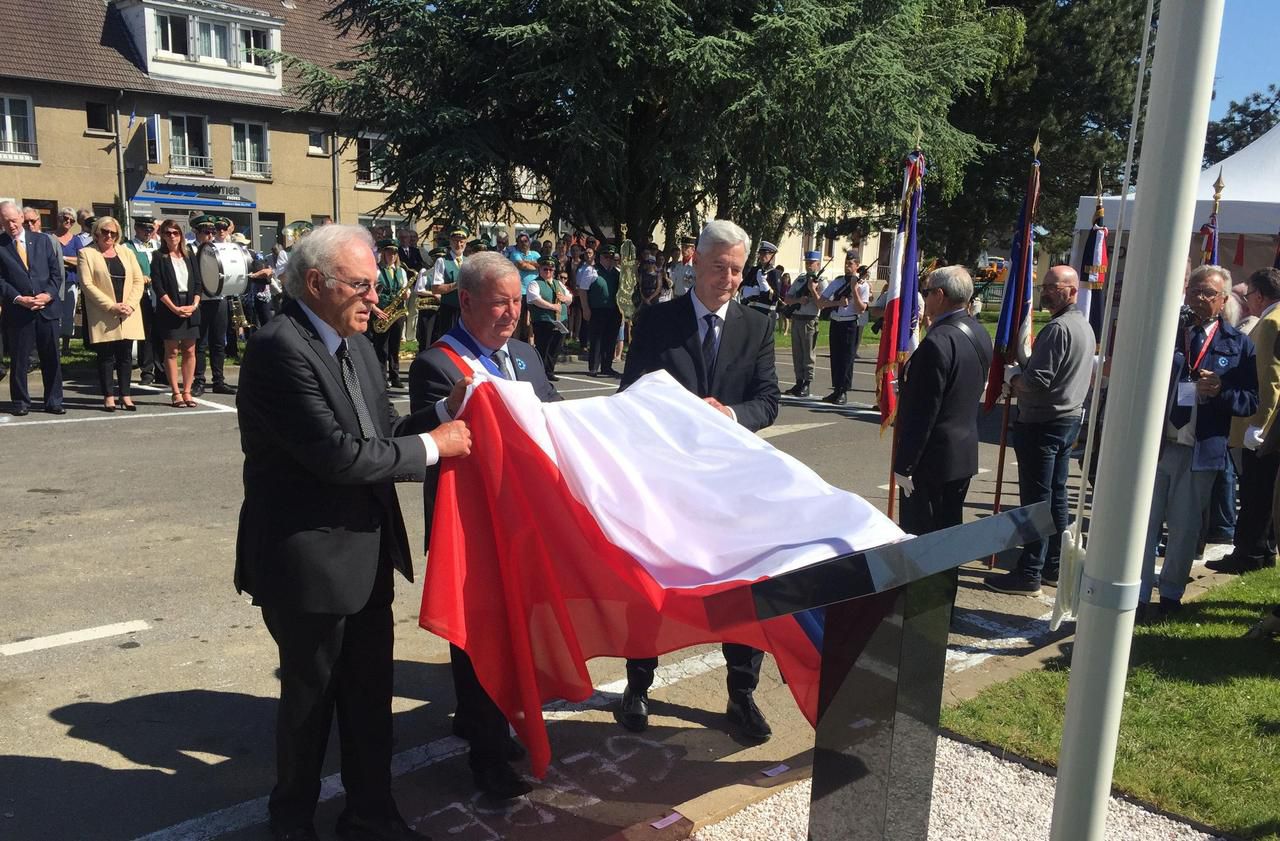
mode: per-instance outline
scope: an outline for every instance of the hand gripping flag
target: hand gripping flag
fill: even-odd
[[[924,156],[918,149],[905,160],[900,216],[891,254],[890,279],[886,293],[877,364],[877,389],[883,429],[893,422],[896,412],[896,379],[899,367],[918,344],[920,309],[918,296],[919,280],[919,247],[917,225],[923,192],[922,184],[926,169]]]
[[[816,717],[823,614],[817,611],[759,621],[746,583],[902,538],[901,530],[861,498],[828,485],[811,470],[709,407],[663,372],[655,372],[614,396],[541,404],[527,383],[477,377],[460,415],[469,423],[476,446],[469,457],[442,461],[419,624],[468,652],[480,682],[529,748],[533,773],[542,777],[550,760],[550,747],[540,708],[550,699],[584,700],[594,693],[585,661],[596,656],[649,657],[699,644],[728,641],[771,651],[802,711],[812,724]],[[788,510],[784,533],[768,518],[744,517],[744,512]],[[708,607],[708,596],[732,592],[729,606]]]
[[[984,405],[988,412],[999,398],[1005,375],[1005,366],[1015,361],[1024,365],[1030,354],[1031,344],[1031,311],[1034,274],[1034,219],[1038,202],[1040,179],[1039,161],[1034,159],[1012,244],[1009,275],[1006,280],[998,325],[993,344],[994,351]]]

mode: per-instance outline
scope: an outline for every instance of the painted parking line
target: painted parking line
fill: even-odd
[[[6,644],[0,646],[0,655],[12,656],[141,631],[149,630],[151,626],[147,622],[140,620],[133,620],[64,633],[34,638]]]
[[[828,422],[783,424],[775,425],[758,431],[757,435],[764,439],[769,439],[783,435],[826,427],[836,425],[835,421]]]
[[[204,841],[264,823],[267,815],[267,796],[214,811],[139,837],[136,841]],[[392,776],[397,777],[412,773],[465,752],[468,748],[467,742],[455,736],[448,736],[397,754],[392,759]],[[661,666],[656,670],[653,690],[676,684],[724,666],[725,662],[720,650],[716,649]],[[544,707],[544,718],[549,723],[573,718],[587,712],[606,708],[617,700],[627,685],[625,678],[600,685],[586,701],[574,703],[554,702]],[[319,800],[325,802],[343,794],[340,772],[322,779]]]

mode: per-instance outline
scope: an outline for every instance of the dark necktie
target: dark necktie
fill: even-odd
[[[702,342],[701,349],[708,385],[710,385],[717,352],[717,347],[715,331],[719,318],[715,313],[709,313],[703,317],[707,324],[707,330]]]
[[[497,367],[500,374],[503,378],[507,378],[507,374],[506,361],[508,357],[508,353],[503,349],[498,349],[493,352],[490,357]]]
[[[1200,357],[1206,337],[1203,329],[1199,326],[1188,327],[1189,347],[1189,355],[1184,361],[1187,375],[1193,379],[1198,378],[1191,366]],[[1170,423],[1176,428],[1181,429],[1190,421],[1192,406],[1178,405],[1175,392],[1175,401],[1170,413]]]
[[[367,439],[375,437],[375,431],[374,424],[364,397],[356,371],[345,338],[340,343],[336,355],[339,362],[343,383],[355,409],[362,437]]]

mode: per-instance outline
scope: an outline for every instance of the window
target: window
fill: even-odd
[[[326,131],[323,129],[312,128],[308,130],[308,155],[315,155],[324,156],[328,154],[328,140]]]
[[[38,152],[36,143],[31,100],[26,97],[0,95],[0,159],[9,160],[37,160]]]
[[[270,60],[265,56],[255,53],[255,51],[270,49],[270,38],[267,30],[247,28],[239,28],[240,39],[239,54],[239,60],[242,65],[248,65],[266,68],[270,68]]]
[[[158,113],[146,118],[145,135],[145,143],[146,159],[149,164],[160,164],[160,147],[159,142],[161,117]]]
[[[233,127],[232,170],[233,175],[267,178],[271,175],[268,145],[268,133],[266,124],[235,121]]]
[[[205,118],[187,115],[171,115],[170,169],[193,170],[208,173],[212,173],[212,160],[208,153]]]
[[[188,33],[188,21],[186,16],[176,15],[157,15],[157,44],[160,51],[186,56],[189,52]]]
[[[86,124],[89,131],[109,132],[112,131],[109,107],[104,103],[86,102]]]
[[[385,143],[380,136],[372,135],[362,135],[357,138],[357,164],[356,169],[357,185],[382,187],[383,179],[383,173],[376,163],[375,158],[381,154]]]
[[[198,27],[198,57],[224,61],[228,61],[228,25],[204,21],[200,21]]]

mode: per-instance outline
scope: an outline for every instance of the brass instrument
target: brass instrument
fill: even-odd
[[[441,296],[429,290],[427,290],[417,295],[415,304],[417,311],[421,312],[438,310],[440,306]],[[420,272],[416,281],[413,285],[415,289],[417,284],[422,282],[424,275],[428,274],[429,269],[423,269]]]
[[[246,315],[241,297],[237,295],[229,296],[230,318],[232,326],[235,330],[245,329],[252,326]]]
[[[408,313],[408,298],[414,286],[406,281],[404,290],[390,306],[383,311],[384,316],[373,321],[373,331],[378,334],[384,334],[397,322],[406,317]]]
[[[619,289],[617,295],[617,305],[624,319],[628,320],[633,319],[639,306],[638,283],[638,264],[635,245],[627,237],[627,229],[625,223],[619,227],[623,238],[619,251],[621,259]]]

